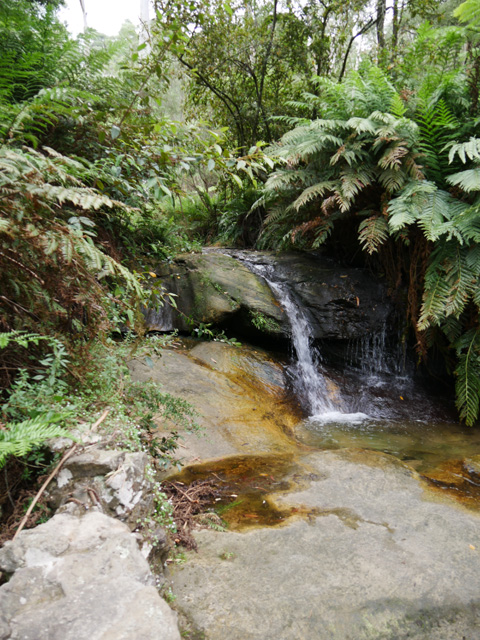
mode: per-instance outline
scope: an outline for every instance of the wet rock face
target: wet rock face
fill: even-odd
[[[291,440],[288,435],[299,420],[299,409],[290,397],[286,388],[282,365],[270,358],[266,352],[249,347],[238,347],[216,342],[208,342],[175,350],[165,349],[160,358],[153,357],[151,366],[139,359],[131,362],[129,366],[133,380],[140,383],[150,379],[159,383],[164,391],[179,395],[190,403],[199,414],[197,421],[203,430],[198,437],[197,433],[183,434],[182,445],[176,453],[185,465],[198,458],[207,459],[223,456],[257,454],[274,452],[282,454],[291,450]],[[169,434],[170,426],[159,421],[160,435]]]
[[[386,286],[362,269],[343,268],[328,259],[306,254],[294,253],[275,255],[269,252],[252,252],[230,251],[229,255],[215,252],[182,256],[170,266],[168,274],[163,274],[162,281],[165,291],[175,293],[178,312],[156,314],[152,312],[147,313],[147,325],[151,330],[191,329],[192,323],[187,319],[222,326],[230,325],[233,331],[249,335],[262,334],[275,338],[287,338],[290,332],[288,319],[263,278],[251,272],[247,266],[248,262],[273,267],[278,280],[288,283],[295,296],[307,311],[315,338],[344,341],[380,330],[393,310],[387,296]]]
[[[314,338],[321,339],[347,340],[380,330],[384,325],[392,311],[392,306],[387,296],[387,287],[364,269],[344,268],[330,259],[309,254],[285,253],[277,256],[265,252],[237,252],[238,258],[249,260],[255,264],[270,265],[274,267],[276,279],[287,284],[309,315]]]

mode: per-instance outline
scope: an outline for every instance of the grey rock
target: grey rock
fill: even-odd
[[[149,513],[153,505],[152,481],[147,478],[146,473],[149,456],[143,452],[129,452],[103,449],[94,447],[68,460],[49,488],[48,495],[50,505],[61,511],[71,504],[72,499],[85,507],[75,510],[79,515],[94,506],[105,513],[126,522],[133,530],[138,520]]]
[[[176,310],[172,312],[168,305],[158,312],[151,311],[146,313],[146,324],[149,329],[165,330],[177,329],[191,331],[193,322],[220,325],[232,322],[243,331],[254,331],[251,312],[260,313],[271,321],[266,332],[277,337],[288,333],[288,326],[285,315],[265,281],[253,273],[241,262],[223,253],[205,253],[179,256],[171,265],[169,275],[163,278],[162,283],[165,290],[175,295]]]
[[[125,452],[116,450],[105,450],[97,447],[93,447],[83,452],[74,456],[68,460],[66,466],[75,478],[79,478],[92,477],[100,475],[105,475],[112,471],[115,471],[123,461],[125,457]]]
[[[318,339],[345,340],[361,337],[382,328],[392,311],[392,304],[388,298],[386,284],[373,277],[366,269],[344,267],[330,259],[317,255],[302,253],[285,253],[276,255],[266,252],[240,252],[232,254],[257,264],[274,265],[276,278],[280,281],[286,283],[299,299],[310,316],[314,337]]]
[[[204,530],[195,534],[200,550],[181,567],[176,567],[173,579],[177,606],[206,640],[377,640],[478,640],[480,633],[480,557],[478,549],[479,515],[428,492],[414,472],[392,458],[381,454],[344,451],[311,453],[303,462],[313,473],[311,485],[294,493],[274,495],[273,501],[281,507],[294,507],[306,516],[293,515],[283,526],[224,533]],[[225,561],[226,552],[233,560]]]
[[[310,254],[298,253],[287,253],[276,255],[270,252],[221,251],[182,256],[172,263],[169,275],[163,279],[163,287],[176,295],[177,311],[166,305],[160,313],[152,311],[147,313],[147,328],[162,330],[191,330],[192,326],[185,318],[190,318],[196,323],[211,323],[217,326],[229,326],[235,332],[257,339],[262,333],[274,338],[288,338],[290,331],[288,321],[283,310],[275,298],[263,277],[254,274],[247,266],[249,262],[258,265],[274,266],[276,279],[286,283],[303,305],[310,319],[315,339],[342,341],[358,338],[382,330],[393,308],[388,298],[386,285],[373,277],[367,270],[342,267],[329,259]],[[259,312],[265,321],[261,329],[257,329],[254,318]]]
[[[0,631],[5,639],[14,640],[180,640],[176,616],[157,593],[149,567],[139,550],[135,538],[126,525],[93,510],[80,518],[65,513],[56,515],[46,523],[28,531],[23,531],[16,541],[7,543],[0,553],[0,566],[10,572],[15,566],[15,571],[9,582],[0,588]]]
[[[176,455],[188,463],[189,459],[209,459],[223,456],[271,453],[291,454],[292,442],[287,434],[299,420],[298,408],[292,403],[285,387],[281,365],[275,362],[261,349],[237,347],[220,343],[209,343],[200,345],[185,353],[165,349],[160,358],[152,358],[153,366],[149,366],[140,360],[130,361],[129,366],[133,380],[139,382],[151,380],[161,385],[164,391],[180,396],[192,404],[199,414],[198,423],[205,429],[200,433],[186,434]],[[169,432],[169,425],[159,424],[159,428]]]

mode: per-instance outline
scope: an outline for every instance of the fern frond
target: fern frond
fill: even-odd
[[[7,424],[6,430],[0,430],[0,470],[4,466],[9,456],[23,457],[34,448],[42,444],[48,439],[58,437],[68,437],[73,439],[69,431],[58,424],[59,419],[64,416],[48,414],[42,414],[31,419],[15,424]]]
[[[332,191],[335,187],[335,182],[331,181],[327,181],[325,182],[321,182],[311,186],[304,190],[298,198],[293,202],[291,206],[298,211],[302,207],[309,203],[311,201],[317,198],[325,195],[325,193]]]
[[[446,145],[445,149],[449,149],[449,163],[452,163],[457,154],[464,165],[467,161],[467,158],[471,160],[480,161],[480,138],[471,137],[468,142],[458,143],[453,143]]]
[[[465,308],[469,298],[476,288],[478,268],[476,273],[474,268],[466,261],[466,251],[458,243],[455,248],[455,253],[451,260],[447,270],[447,278],[450,288],[450,293],[445,306],[445,316],[453,315],[458,318]]]
[[[480,167],[476,167],[474,168],[453,174],[447,177],[447,182],[452,185],[461,187],[465,191],[468,193],[478,191],[480,191]]]
[[[468,426],[472,426],[478,417],[480,398],[480,343],[479,330],[472,329],[460,337],[454,344],[456,351],[458,362],[455,372],[456,378],[456,403],[461,419],[465,421]]]
[[[428,327],[440,324],[446,313],[446,309],[451,293],[451,287],[446,278],[444,267],[444,262],[448,257],[448,250],[453,250],[453,246],[448,246],[447,248],[441,247],[433,254],[426,272],[425,277],[423,300],[418,321],[417,326],[420,331],[427,329]]]
[[[382,216],[374,215],[361,222],[358,229],[359,233],[359,240],[363,249],[367,251],[370,255],[377,251],[380,246],[387,240],[389,234],[388,221]]]

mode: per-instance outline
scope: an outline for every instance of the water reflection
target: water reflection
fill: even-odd
[[[462,460],[480,454],[480,429],[466,427],[457,423],[425,421],[420,419],[395,421],[391,420],[372,419],[367,416],[357,413],[348,415],[336,414],[337,415],[312,417],[302,422],[297,429],[297,437],[306,444],[323,449],[358,448],[375,450],[390,454],[406,462],[422,474],[429,473],[447,460]]]

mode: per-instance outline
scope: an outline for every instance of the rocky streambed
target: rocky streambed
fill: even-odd
[[[245,336],[274,349],[292,339],[298,357],[293,366],[286,354],[231,343],[178,339],[158,357],[136,358],[130,364],[131,376],[140,383],[153,379],[163,390],[188,401],[198,411],[202,432],[183,435],[176,453],[181,471],[174,466],[161,477],[185,492],[192,481],[207,480],[216,487],[207,509],[223,519],[226,529],[199,528],[194,533],[198,550],[176,560],[169,575],[163,575],[167,539],[163,531],[151,531],[159,545],[157,553],[135,533],[136,524],[151,507],[155,492],[146,454],[110,450],[91,433],[85,449],[70,458],[48,491],[58,513],[48,522],[24,533],[0,550],[0,568],[10,580],[0,588],[0,640],[176,640],[181,637],[198,640],[480,640],[480,430],[466,429],[449,419],[438,398],[431,398],[403,368],[390,365],[402,359],[392,348],[391,321],[393,311],[383,287],[362,270],[334,268],[328,260],[249,253],[247,257],[210,253],[182,257],[159,274],[168,290],[178,295],[177,306],[146,314],[152,329],[226,329],[235,325]],[[170,584],[175,612],[158,595],[158,584]],[[172,424],[158,420],[159,436],[170,435]],[[314,344],[328,348],[323,361]],[[267,286],[275,262],[274,287]],[[272,289],[285,296],[281,306]]]
[[[480,639],[480,523],[478,498],[466,486],[474,489],[480,482],[478,434],[474,433],[460,453],[471,456],[466,460],[449,459],[449,448],[440,444],[451,428],[450,444],[461,436],[456,426],[439,424],[435,438],[427,426],[423,449],[418,442],[402,457],[389,454],[387,445],[369,451],[368,440],[339,442],[335,451],[304,435],[309,429],[284,382],[283,367],[259,349],[242,349],[219,343],[188,344],[167,352],[150,367],[142,362],[133,363],[133,376],[140,381],[152,377],[170,391],[179,392],[197,407],[204,417],[205,435],[188,437],[179,453],[187,467],[178,478],[187,483],[195,478],[215,477],[225,488],[222,516],[231,525],[226,533],[206,529],[197,532],[198,553],[190,552],[185,563],[175,568],[171,582],[186,638],[212,640],[301,640],[433,639]],[[332,395],[337,388],[334,378],[329,383]],[[395,421],[391,431],[400,429],[401,420]]]

